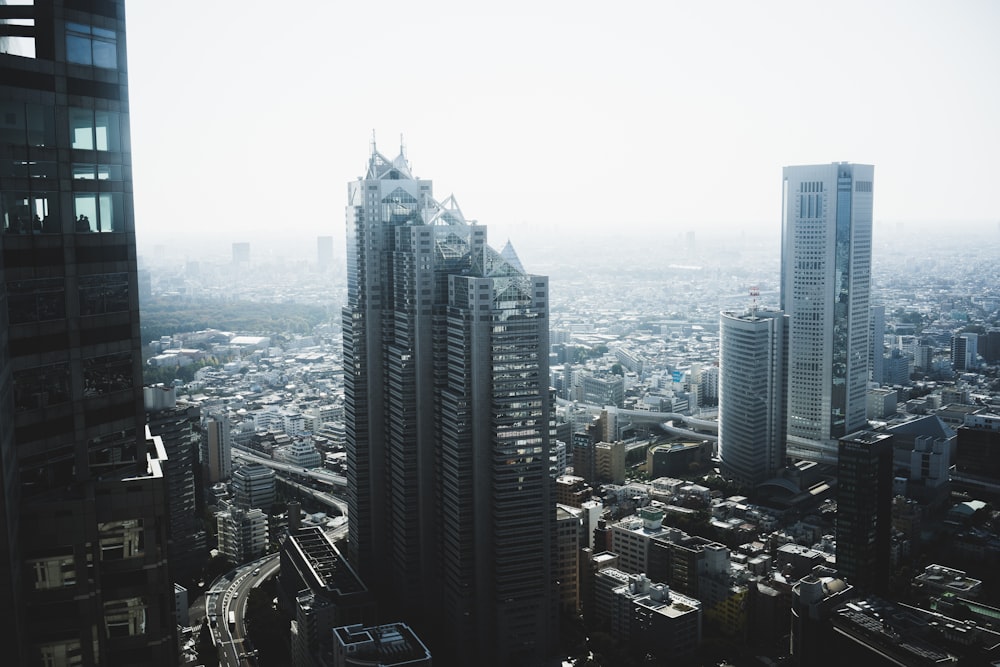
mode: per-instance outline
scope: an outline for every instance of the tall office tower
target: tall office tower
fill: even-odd
[[[965,371],[975,367],[978,354],[978,335],[973,333],[962,333],[952,337],[951,346],[951,350],[952,366],[955,371]]]
[[[541,661],[555,637],[556,596],[552,560],[555,518],[548,462],[550,452],[548,370],[548,279],[526,273],[509,243],[500,253],[487,245],[485,227],[466,221],[453,196],[439,203],[432,196],[430,181],[415,179],[403,154],[390,161],[373,148],[366,176],[348,184],[347,229],[348,302],[343,311],[349,519],[349,557],[390,618],[411,619],[430,640],[435,656],[447,656],[457,664],[527,664]]]
[[[6,166],[0,172],[0,503],[0,596],[6,612],[0,630],[5,664],[177,664],[173,593],[166,560],[167,514],[162,440],[146,437],[141,388],[138,289],[133,212],[124,0],[94,2],[40,1],[0,5],[0,158]]]
[[[864,592],[879,592],[887,589],[890,572],[890,551],[893,466],[893,435],[868,431],[858,431],[839,440],[836,533],[836,562],[838,571],[852,585]]]
[[[231,432],[231,425],[227,416],[222,413],[215,413],[207,416],[204,422],[200,450],[201,465],[203,470],[203,480],[205,484],[212,484],[229,479],[232,473]]]
[[[871,307],[870,324],[870,337],[869,358],[870,380],[880,385],[884,383],[884,346],[885,324],[885,305],[876,305]]]
[[[200,406],[177,402],[174,386],[157,385],[143,387],[144,403],[149,428],[152,435],[161,437],[169,463],[165,471],[169,502],[169,533],[168,554],[171,576],[175,582],[193,582],[207,560],[206,533],[202,528],[198,507],[200,490],[196,482],[196,470],[200,437],[196,429],[200,422]]]
[[[783,215],[780,308],[789,316],[788,427],[789,454],[803,458],[833,461],[837,454],[837,439],[865,427],[865,391],[868,383],[873,166],[834,162],[829,165],[784,167],[783,174]]]
[[[333,264],[333,236],[319,236],[317,239],[317,264],[320,271],[329,269]]]
[[[759,484],[774,476],[785,465],[787,396],[786,381],[788,318],[780,311],[752,308],[743,313],[722,312],[720,323],[719,448],[722,474],[742,484],[751,485]]]

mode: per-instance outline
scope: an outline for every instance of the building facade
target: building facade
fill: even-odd
[[[890,551],[893,467],[893,434],[859,431],[841,439],[839,444],[836,531],[836,566],[841,576],[861,591],[879,592],[887,589],[890,572]]]
[[[827,165],[785,167],[783,171],[783,214],[780,307],[789,317],[788,398],[788,437],[794,456],[829,462],[836,460],[838,438],[865,427],[865,393],[869,376],[871,254],[873,166],[835,162]]]
[[[548,388],[548,280],[527,273],[509,244],[499,253],[486,244],[486,228],[466,221],[453,196],[442,202],[433,199],[431,181],[414,178],[403,154],[390,161],[373,147],[366,176],[348,185],[347,228],[348,300],[343,311],[347,464],[350,539],[349,558],[377,595],[382,609],[395,617],[422,619],[419,630],[442,657],[463,663],[528,664],[540,661],[556,636],[556,591],[552,568],[555,521],[549,465],[551,400]]]
[[[258,508],[269,514],[276,498],[276,476],[274,470],[262,464],[253,463],[238,467],[234,472],[232,478],[232,489],[235,506],[244,510]]]
[[[722,312],[720,334],[719,436],[720,469],[725,476],[745,485],[756,485],[772,477],[785,465],[785,454],[787,403],[786,380],[788,318],[782,312],[752,308],[744,313]]]
[[[132,193],[125,16],[123,0],[90,3],[41,0],[0,6],[0,161],[0,400],[0,596],[8,610],[0,630],[6,664],[177,664],[173,585],[167,569],[167,509],[163,441],[145,435],[142,397],[138,286]]]

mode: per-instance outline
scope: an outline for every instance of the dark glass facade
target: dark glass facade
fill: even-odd
[[[144,427],[129,132],[124,9],[123,1],[38,0],[27,5],[0,5],[0,175],[0,479],[4,514],[0,521],[0,598],[11,601],[15,620],[0,629],[11,664],[177,664],[173,596],[165,548],[167,532],[163,442],[147,437]]]
[[[435,657],[456,664],[536,664],[549,654],[557,635],[555,583],[551,564],[555,527],[552,481],[548,474],[550,397],[548,389],[548,279],[526,273],[510,247],[499,253],[486,244],[486,227],[466,222],[454,199],[433,200],[430,181],[413,179],[402,155],[391,161],[373,150],[366,177],[348,185],[348,303],[343,312],[350,538],[349,555],[363,580],[377,595],[383,620],[407,620],[428,640]]]

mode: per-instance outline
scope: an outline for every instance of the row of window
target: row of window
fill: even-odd
[[[55,110],[50,106],[8,101],[1,101],[0,106],[0,143],[42,147],[52,147],[56,145]],[[122,150],[122,122],[120,113],[115,112],[72,107],[68,109],[68,125],[70,146],[75,149],[117,152]]]
[[[28,411],[71,401],[71,377],[69,363],[62,362],[15,372],[14,377],[15,408],[19,411]],[[97,396],[133,388],[131,356],[128,352],[112,354],[84,360],[83,376],[84,396]]]
[[[2,192],[0,196],[0,221],[4,234],[36,234],[61,233],[59,197],[57,193],[41,192]],[[125,232],[125,207],[122,193],[73,193],[73,232]]]

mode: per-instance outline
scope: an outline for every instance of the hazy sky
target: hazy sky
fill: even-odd
[[[614,230],[626,244],[656,229],[668,237],[693,230],[702,236],[749,227],[778,236],[782,165],[848,161],[875,164],[875,235],[901,221],[982,221],[995,233],[1000,211],[1000,1],[668,2],[506,1],[480,6],[468,2],[178,1],[128,0],[127,23],[137,235],[141,247],[177,235],[207,234],[227,253],[230,241],[250,240],[257,256],[269,235],[314,251],[316,235],[331,235],[343,245],[346,182],[364,174],[373,128],[380,152],[395,157],[402,133],[415,174],[433,180],[438,199],[454,192],[466,216],[489,226],[491,244],[498,247],[509,237],[524,256],[536,229],[562,234]]]

